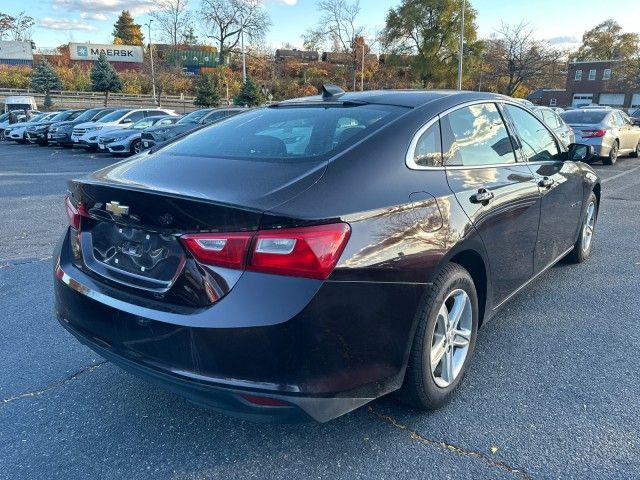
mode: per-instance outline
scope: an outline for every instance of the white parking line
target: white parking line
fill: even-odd
[[[605,183],[618,178],[629,174],[640,169],[640,166],[636,166],[636,167],[618,174],[612,176],[602,180],[601,183]]]

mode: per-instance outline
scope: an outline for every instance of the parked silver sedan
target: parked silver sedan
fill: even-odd
[[[549,127],[554,131],[566,147],[575,142],[575,134],[573,130],[562,118],[555,109],[547,107],[533,107],[532,109],[537,116]]]
[[[175,115],[162,115],[147,117],[139,120],[126,129],[113,129],[100,134],[98,141],[98,146],[101,151],[107,151],[113,155],[130,154],[135,154],[142,151],[141,144],[141,134],[144,129],[157,125],[172,125],[182,117]]]
[[[573,128],[576,138],[576,142],[593,146],[596,154],[601,158],[603,163],[612,166],[620,155],[640,156],[640,127],[634,125],[630,118],[622,111],[610,108],[593,108],[585,109],[581,108],[561,113],[562,119]]]

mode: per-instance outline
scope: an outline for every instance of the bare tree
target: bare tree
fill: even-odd
[[[493,37],[487,41],[484,61],[493,75],[496,82],[496,89],[502,93],[511,96],[522,86],[533,81],[544,81],[567,53],[551,47],[548,43],[534,39],[532,30],[526,23],[522,22],[517,25],[511,25],[503,24]]]
[[[305,33],[303,39],[305,48],[312,50],[320,50],[328,45],[334,51],[345,53],[350,55],[352,59],[353,89],[356,90],[356,71],[358,64],[358,50],[364,47],[356,45],[356,39],[363,37],[364,30],[362,26],[357,25],[357,19],[361,10],[359,0],[354,0],[350,2],[346,0],[320,0],[317,5],[317,10],[322,14],[316,26]]]
[[[182,42],[187,35],[189,31],[192,18],[192,13],[187,9],[188,5],[188,0],[156,0],[160,9],[150,14],[158,23],[162,32],[162,37],[172,45],[175,46]]]
[[[16,41],[22,41],[31,40],[32,32],[31,30],[35,23],[33,17],[26,15],[24,11],[22,11],[17,15],[15,16],[12,30],[13,34],[13,39]]]
[[[12,29],[15,19],[14,17],[5,13],[0,13],[0,40],[4,40],[6,35],[8,36]]]
[[[209,29],[209,37],[214,39],[218,43],[219,51],[219,62],[223,64],[225,55],[235,49],[240,42],[241,24],[243,27],[246,41],[253,43],[260,41],[265,35],[271,24],[268,13],[263,9],[260,0],[203,0],[201,5],[200,14]]]
[[[13,41],[25,41],[31,39],[31,30],[35,22],[33,17],[26,15],[24,11],[22,11],[15,16],[0,12],[0,40],[4,40],[6,36],[8,39],[11,35]]]

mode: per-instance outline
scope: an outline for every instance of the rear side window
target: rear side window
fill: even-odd
[[[343,106],[341,105],[281,106],[258,109],[229,117],[220,122],[199,130],[166,147],[161,151],[171,154],[183,156],[199,156],[293,162],[323,159],[338,153],[405,112],[406,108],[393,106],[373,105]]]
[[[461,108],[441,118],[442,140],[445,166],[486,166],[515,163],[516,159],[512,144],[504,122],[495,104],[491,103],[486,103]]]
[[[424,167],[443,166],[440,130],[440,125],[437,121],[427,129],[419,138],[414,151],[414,161],[416,165]]]
[[[529,162],[559,159],[561,153],[554,137],[538,118],[526,111],[513,105],[505,104],[504,109],[512,119],[517,131],[519,138],[521,141],[522,149]]]

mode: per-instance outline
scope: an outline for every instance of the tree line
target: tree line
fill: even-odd
[[[233,98],[242,94],[241,102],[264,102],[259,84],[266,85],[276,99],[313,93],[318,82],[334,82],[346,89],[357,90],[359,82],[369,88],[454,88],[456,84],[462,2],[458,0],[403,0],[396,6],[389,9],[382,29],[367,30],[360,21],[362,10],[359,0],[317,0],[318,20],[302,37],[304,49],[339,52],[349,59],[346,65],[329,65],[324,62],[308,63],[291,59],[278,63],[263,42],[271,25],[271,19],[259,0],[202,0],[198,10],[190,8],[189,0],[157,0],[158,9],[152,13],[156,35],[173,48],[207,48],[208,43],[216,47],[220,67],[213,73],[201,76],[196,80],[184,78],[178,66],[155,56],[158,91],[195,93],[199,105],[212,105],[226,97],[229,89]],[[525,22],[513,25],[503,24],[488,38],[478,38],[477,13],[471,1],[467,1],[465,9],[463,88],[492,91],[512,96],[523,96],[533,89],[543,87],[557,88],[564,86],[566,63],[569,59],[586,60],[621,60],[621,81],[637,85],[640,77],[640,39],[637,33],[624,31],[615,20],[607,20],[584,33],[580,47],[574,51],[559,48],[535,37],[533,28]],[[105,84],[113,91],[146,90],[148,81],[133,74],[106,73],[106,67],[99,62],[102,74],[91,73],[90,88],[101,91]],[[116,44],[145,45],[144,33],[129,11],[123,11],[114,25],[113,40]],[[0,14],[0,38],[11,31],[15,37],[24,37],[31,26],[22,13],[13,19],[14,27],[3,27],[4,14]],[[242,31],[247,45],[248,85],[243,85],[239,73],[239,44]],[[41,80],[51,77],[51,70],[39,65],[33,72],[32,87],[42,89],[43,82],[58,85],[54,80]],[[375,49],[401,61],[398,65],[391,61],[382,65],[366,61],[365,54]],[[111,75],[121,80],[99,84],[94,75],[105,77]],[[23,24],[23,33],[16,33],[17,24]]]

